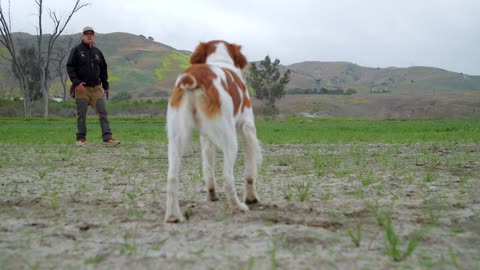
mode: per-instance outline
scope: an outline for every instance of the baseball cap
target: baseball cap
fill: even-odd
[[[83,33],[90,32],[91,32],[95,33],[94,29],[92,27],[88,26],[87,26],[83,28]]]

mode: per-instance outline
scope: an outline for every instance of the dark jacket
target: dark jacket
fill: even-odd
[[[82,42],[71,50],[68,61],[66,65],[69,77],[73,85],[71,86],[75,87],[82,82],[85,82],[89,86],[94,86],[102,84],[103,89],[109,89],[107,66],[105,59],[101,51],[95,47],[90,48],[87,44]]]

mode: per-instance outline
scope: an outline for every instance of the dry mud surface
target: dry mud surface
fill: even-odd
[[[188,219],[185,224],[164,224],[167,157],[165,144],[125,144],[115,148],[106,148],[92,142],[89,147],[79,148],[69,145],[0,145],[0,268],[5,269],[477,269],[480,264],[480,145],[472,143],[420,144],[331,144],[309,145],[264,145],[264,162],[260,168],[257,188],[262,201],[247,213],[231,214],[228,209],[222,179],[218,179],[221,200],[207,203],[201,173],[201,162],[198,144],[184,159],[180,190],[181,206]],[[236,168],[236,183],[240,197],[243,192],[243,159],[241,151]],[[399,238],[397,244],[387,241],[387,223]],[[411,255],[401,256],[414,239],[419,240]],[[221,154],[218,154],[217,174],[221,175]],[[400,251],[398,259],[393,259],[392,246]]]

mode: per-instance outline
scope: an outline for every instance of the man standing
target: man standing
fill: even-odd
[[[107,64],[101,51],[94,46],[95,33],[92,27],[87,26],[83,29],[82,38],[82,42],[71,50],[67,64],[67,72],[72,83],[73,92],[72,94],[75,99],[77,114],[77,137],[76,146],[87,146],[86,136],[87,132],[86,121],[87,110],[89,105],[94,109],[99,117],[99,120],[102,131],[103,144],[109,146],[115,146],[121,143],[112,138],[112,134],[107,116],[106,106],[104,98],[105,94],[108,100],[109,90]],[[101,84],[104,90],[102,91]]]

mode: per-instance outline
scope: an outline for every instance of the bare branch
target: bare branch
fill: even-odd
[[[16,76],[20,85],[20,89],[22,90],[24,106],[24,110],[25,116],[31,116],[30,102],[29,83],[23,69],[19,63],[16,53],[15,49],[15,45],[12,38],[11,29],[10,3],[10,2],[9,0],[8,19],[5,16],[2,6],[0,1],[0,44],[6,48],[12,58],[8,60],[13,63],[13,71],[17,74]],[[8,59],[6,58],[2,56],[2,58]]]
[[[49,68],[52,54],[54,46],[57,40],[64,30],[75,13],[81,9],[90,4],[85,4],[80,2],[80,0],[76,0],[76,1],[72,9],[65,19],[61,16],[58,16],[57,13],[51,10],[48,10],[48,13],[53,23],[54,27],[52,33],[49,37],[46,52],[46,58],[39,53],[39,64],[42,71],[41,78],[41,85],[44,98],[45,102],[45,108],[44,117],[48,117],[48,91],[50,80],[48,77],[50,73]],[[41,11],[42,0],[36,0],[39,4],[40,15]],[[39,42],[38,46],[40,51],[41,45],[41,37],[39,37]],[[39,24],[39,28],[42,28],[40,19]]]

